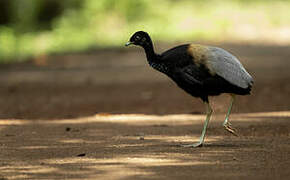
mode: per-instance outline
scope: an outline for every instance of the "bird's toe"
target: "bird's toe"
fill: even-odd
[[[182,147],[191,147],[189,148],[202,147],[203,145],[203,143],[198,142],[198,143],[191,144],[179,145]]]
[[[227,124],[224,124],[225,129],[232,134],[236,136],[238,136],[237,131],[236,129],[232,127],[230,123],[225,123]]]

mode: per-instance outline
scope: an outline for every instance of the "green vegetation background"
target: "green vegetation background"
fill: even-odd
[[[167,42],[204,40],[219,41],[230,39],[253,39],[263,33],[268,37],[270,30],[279,28],[288,30],[290,21],[290,0],[284,0],[168,0],[60,0],[0,0],[0,62],[20,61],[30,57],[47,54],[77,51],[82,51],[95,48],[112,47],[123,46],[133,32],[140,30],[144,30],[149,32],[155,40]]]

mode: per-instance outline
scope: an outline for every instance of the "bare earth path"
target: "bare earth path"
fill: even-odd
[[[41,57],[31,62],[0,66],[0,180],[15,179],[132,179],[241,179],[290,179],[290,71],[290,47],[251,46],[226,44],[222,46],[237,55],[255,78],[255,85],[252,95],[238,98],[231,117],[232,125],[238,129],[239,137],[233,136],[225,131],[221,125],[229,99],[226,95],[212,98],[212,104],[215,110],[207,132],[205,147],[199,148],[180,148],[179,144],[190,143],[198,140],[202,128],[204,107],[200,100],[192,98],[178,88],[163,75],[150,69],[146,64],[143,52],[136,50],[131,51],[117,50],[98,51],[85,54],[78,54],[49,57]]]

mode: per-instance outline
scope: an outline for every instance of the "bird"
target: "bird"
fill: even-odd
[[[237,135],[236,129],[232,127],[229,118],[236,95],[249,95],[251,91],[254,82],[252,77],[246,70],[237,58],[227,51],[219,47],[196,44],[183,44],[172,48],[158,55],[155,51],[153,43],[148,33],[143,31],[138,31],[133,34],[125,45],[126,46],[132,45],[141,46],[145,51],[148,64],[156,70],[166,75],[176,83],[178,87],[179,87],[192,96],[199,98],[203,101],[206,107],[206,117],[200,138],[197,143],[182,145],[184,147],[199,147],[203,146],[207,127],[213,111],[209,102],[209,96],[217,96],[224,93],[228,94],[232,97],[229,105],[223,125],[226,130],[232,134]]]

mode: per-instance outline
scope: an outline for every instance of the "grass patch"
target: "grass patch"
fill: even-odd
[[[182,1],[164,0],[157,1],[149,0],[141,0],[137,1],[127,0],[122,1],[112,0],[82,0],[80,8],[66,9],[63,14],[55,19],[52,24],[52,28],[48,30],[21,32],[15,30],[15,26],[0,26],[0,63],[15,61],[20,61],[28,57],[36,56],[46,54],[76,51],[83,51],[93,47],[121,47],[128,39],[131,34],[138,30],[144,30],[149,32],[155,40],[169,42],[182,41],[191,42],[197,40],[221,41],[234,40],[254,41],[267,39],[275,41],[280,39],[286,41],[290,40],[290,11],[289,13],[290,2],[286,0],[279,0],[275,1],[267,0],[257,0],[253,1],[247,0],[228,0],[222,1],[216,0],[198,1],[180,0]]]

